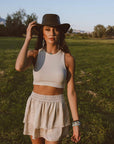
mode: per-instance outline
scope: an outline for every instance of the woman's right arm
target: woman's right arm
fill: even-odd
[[[32,37],[31,33],[32,27],[36,26],[36,22],[34,21],[30,23],[29,24],[27,28],[26,36],[25,41],[18,55],[15,65],[15,69],[18,71],[23,71],[27,68],[32,64],[33,54],[34,56],[34,50],[28,50],[28,48],[30,41]]]

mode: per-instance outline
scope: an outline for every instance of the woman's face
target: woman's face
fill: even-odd
[[[56,27],[44,26],[43,29],[43,37],[45,40],[47,44],[57,44],[60,36],[60,32],[59,31]]]

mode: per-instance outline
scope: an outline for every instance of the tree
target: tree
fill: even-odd
[[[37,16],[33,13],[30,15],[26,15],[26,21],[24,21],[24,22],[27,27],[29,23],[33,21],[37,21]]]
[[[7,30],[5,26],[4,25],[0,25],[0,36],[7,36]]]
[[[109,26],[106,28],[106,36],[110,36],[108,37],[113,36],[114,36],[114,26],[107,25]]]
[[[72,27],[71,29],[70,27],[69,33],[72,33],[73,31]]]
[[[7,15],[6,22],[6,26],[8,35],[12,35],[13,34],[12,29],[12,17],[9,15]]]
[[[33,12],[31,15],[27,15],[24,10],[25,9],[20,9],[20,10],[16,12],[11,15],[7,15],[6,21],[6,25],[9,37],[10,36],[22,36],[25,32],[26,34],[26,29],[28,25],[30,22],[35,20],[36,21],[37,21],[37,17]]]
[[[8,33],[8,35],[13,36],[22,36],[23,33],[25,33],[25,28],[24,21],[26,14],[24,10],[20,10],[14,13],[10,16],[11,15],[7,15],[6,21],[6,25]]]
[[[99,24],[94,27],[94,32],[93,32],[95,37],[101,38],[105,35],[106,29],[103,25]]]

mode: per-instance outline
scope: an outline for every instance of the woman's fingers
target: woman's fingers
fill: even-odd
[[[73,137],[72,135],[71,140],[75,142],[76,143],[81,139],[80,136],[79,126],[74,126],[73,129]]]
[[[28,30],[30,28],[31,30],[32,27],[37,25],[37,22],[35,21],[31,21],[33,22],[30,22],[27,28]]]
[[[29,23],[28,27],[33,26],[31,25],[36,24],[36,21],[33,21]]]
[[[77,139],[73,136],[72,135],[71,139],[74,143],[76,140]]]
[[[71,138],[72,141],[76,143],[80,141],[80,136],[78,137],[75,135],[74,134]]]
[[[31,21],[33,22],[30,22],[27,28],[27,32],[26,30],[27,34],[26,32],[26,38],[30,40],[32,37],[32,33],[31,32],[33,27],[36,26],[37,26],[37,25],[36,21]]]
[[[38,23],[36,21],[33,21],[28,24]]]
[[[37,23],[35,21],[30,23],[29,24],[27,28],[27,29],[31,29],[33,26],[37,26]]]

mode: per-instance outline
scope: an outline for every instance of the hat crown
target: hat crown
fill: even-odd
[[[43,17],[42,21],[42,25],[56,26],[61,24],[60,21],[60,19],[58,15],[54,14],[45,14]]]
[[[57,27],[62,31],[65,33],[67,32],[70,26],[70,24],[66,23],[61,24],[60,21],[60,17],[56,14],[46,14],[43,16],[42,23],[42,24],[37,23],[37,28],[39,29],[44,26],[48,26]]]

